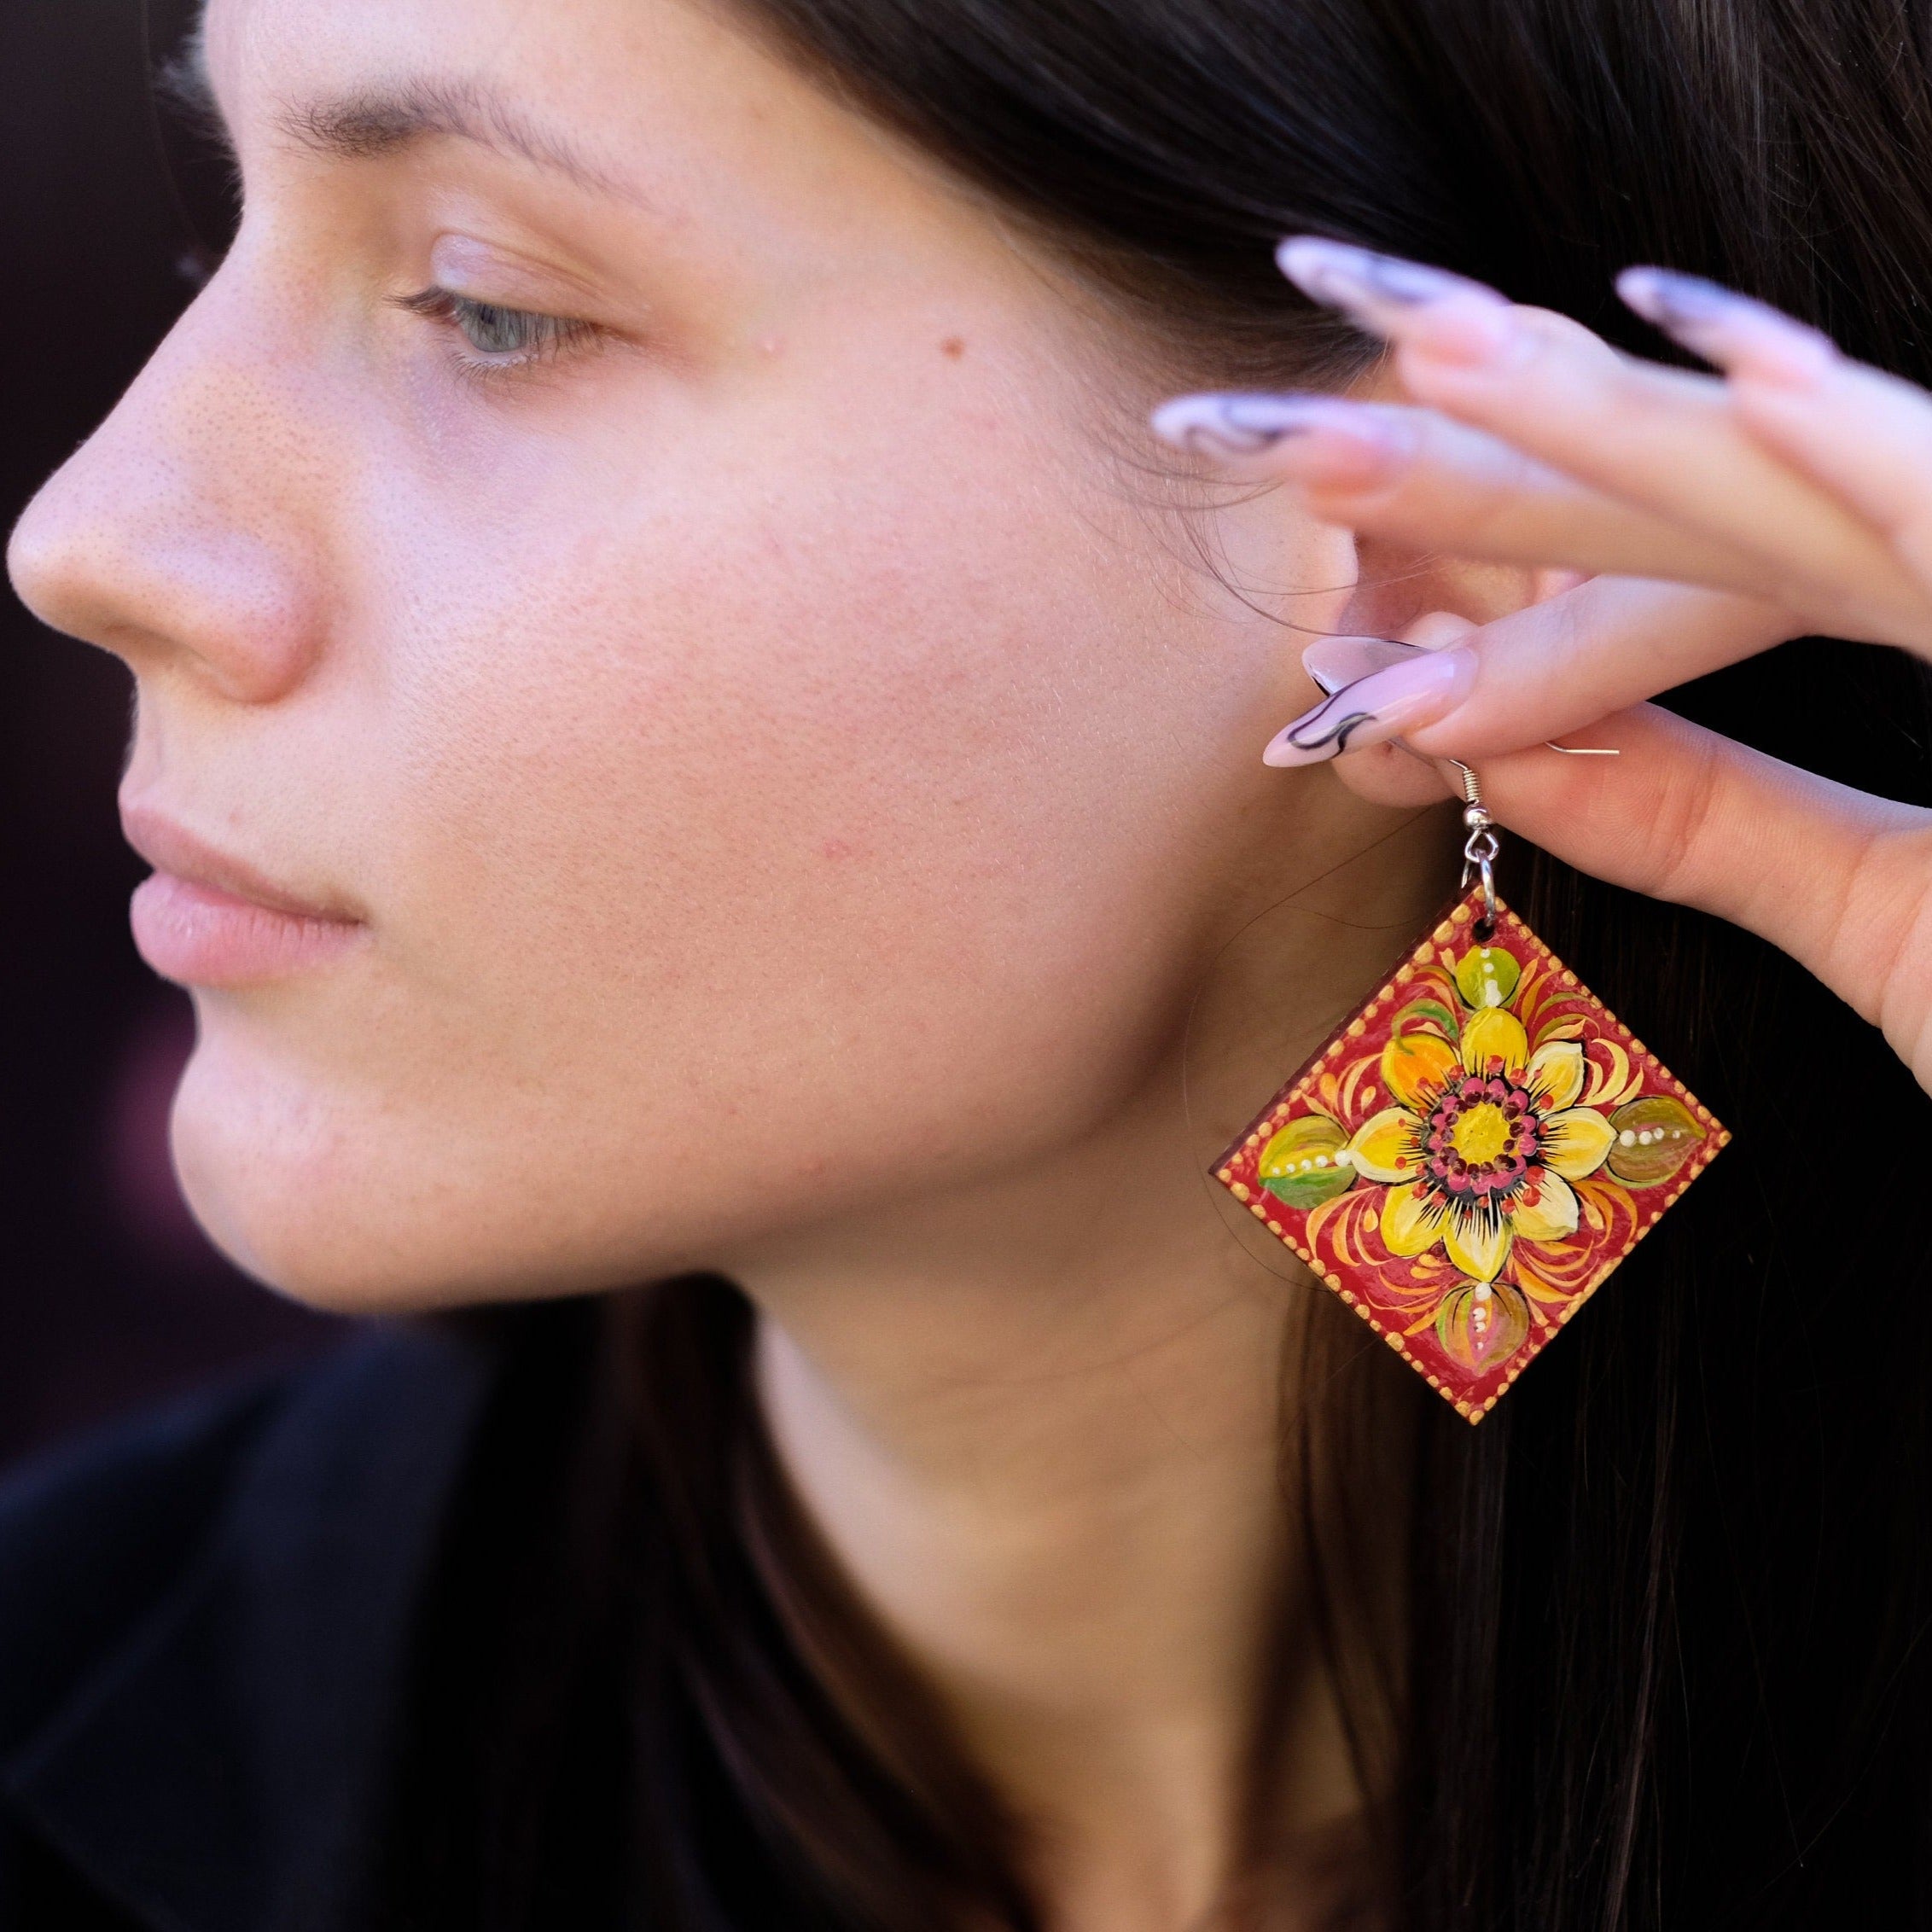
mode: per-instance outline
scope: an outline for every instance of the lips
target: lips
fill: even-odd
[[[282,980],[328,963],[365,941],[368,926],[354,909],[338,899],[292,890],[265,872],[208,843],[151,807],[125,805],[121,816],[127,841],[156,870],[133,893],[130,920],[138,951],[158,975],[183,985],[207,988],[238,987]]]

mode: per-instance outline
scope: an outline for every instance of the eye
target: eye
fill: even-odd
[[[399,301],[405,310],[452,326],[486,367],[514,367],[537,361],[596,331],[590,323],[488,303],[440,288],[431,288]]]

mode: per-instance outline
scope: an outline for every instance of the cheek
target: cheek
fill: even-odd
[[[372,790],[364,841],[378,940],[370,981],[271,1016],[214,1006],[177,1126],[183,1168],[205,1214],[257,1270],[314,1298],[352,1303],[592,1286],[702,1262],[733,1239],[899,1184],[915,1168],[964,1173],[1068,1132],[1115,1101],[1141,1050],[1181,923],[1171,857],[1192,829],[1155,801],[1144,719],[1184,712],[1189,655],[1149,643],[1174,608],[1134,561],[1135,523],[1112,498],[987,422],[962,422],[911,463],[901,439],[765,464],[688,452],[682,471],[620,492],[565,492],[469,538],[453,514],[391,550],[384,637],[343,673]],[[1176,767],[1202,760],[1170,732]]]

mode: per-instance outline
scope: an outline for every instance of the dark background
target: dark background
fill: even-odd
[[[8,591],[0,592],[0,1462],[126,1407],[262,1359],[291,1355],[329,1340],[333,1326],[280,1301],[230,1270],[195,1228],[176,1192],[165,1149],[167,1102],[193,1031],[185,997],[154,979],[131,950],[126,897],[145,870],[120,841],[113,798],[128,726],[130,680],[113,660],[47,632]],[[154,96],[153,67],[177,44],[192,15],[185,0],[0,0],[0,256],[9,279],[0,365],[0,525],[10,526],[38,485],[108,412],[207,271],[229,219],[225,170]]]

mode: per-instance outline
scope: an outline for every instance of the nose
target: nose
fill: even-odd
[[[272,703],[298,686],[313,662],[321,631],[318,508],[329,497],[320,468],[323,440],[304,425],[301,370],[276,352],[223,270],[201,293],[100,428],[44,486],[21,516],[8,544],[8,568],[20,598],[49,626],[117,654],[142,678],[177,670],[239,703]]]

